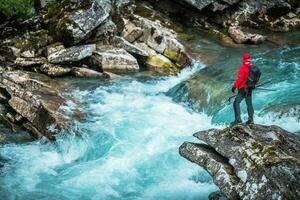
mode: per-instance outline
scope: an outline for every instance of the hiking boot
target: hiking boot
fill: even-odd
[[[236,120],[230,123],[231,126],[237,125],[242,123],[242,121],[240,120]]]
[[[253,120],[248,120],[246,123],[247,125],[254,124]]]

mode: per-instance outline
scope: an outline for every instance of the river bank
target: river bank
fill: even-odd
[[[64,13],[52,13],[48,15],[50,20],[45,29],[45,22],[35,22],[30,25],[43,25],[21,35],[11,32],[11,37],[2,40],[0,65],[1,73],[0,95],[2,119],[0,129],[0,199],[172,199],[207,199],[209,194],[218,190],[211,176],[203,169],[183,159],[178,153],[179,146],[185,141],[197,142],[191,134],[213,128],[222,130],[233,119],[231,107],[226,101],[231,94],[229,90],[240,63],[240,56],[246,51],[252,54],[254,63],[260,67],[263,72],[262,81],[273,80],[265,88],[277,90],[272,92],[256,91],[254,95],[254,104],[256,115],[255,122],[266,125],[276,125],[293,132],[300,131],[299,114],[299,84],[298,77],[300,72],[299,59],[299,30],[288,33],[278,33],[257,29],[256,32],[268,38],[261,45],[237,44],[225,30],[222,37],[211,29],[193,27],[175,20],[169,12],[157,7],[157,3],[140,1],[133,15],[131,1],[117,1],[120,10],[105,4],[104,10],[92,4],[88,4],[78,9],[94,9],[102,21],[100,26],[95,26],[98,22],[82,25],[85,31],[81,32],[65,30],[56,20],[71,15],[73,20],[81,26],[81,21],[77,15],[91,19],[93,15],[83,15],[67,7]],[[56,34],[49,29],[56,25]],[[217,27],[213,29],[220,31],[224,28]],[[56,143],[49,142],[54,138]]]

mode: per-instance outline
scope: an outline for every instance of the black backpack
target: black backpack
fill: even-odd
[[[255,88],[255,86],[258,82],[260,78],[261,74],[261,72],[258,67],[253,65],[250,69],[249,77],[248,78],[246,82],[247,87],[250,88]]]

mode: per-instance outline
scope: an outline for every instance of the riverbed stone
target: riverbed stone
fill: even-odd
[[[249,33],[243,32],[240,27],[235,26],[231,26],[228,31],[228,32],[233,40],[237,43],[241,44],[242,43],[258,44],[263,42],[265,39],[265,37],[259,34]]]
[[[175,64],[166,57],[164,55],[158,54],[157,55],[153,55],[148,58],[146,62],[148,69],[152,71],[156,72],[163,75],[175,75],[178,71],[178,70]]]
[[[95,63],[99,66],[102,71],[104,71],[116,73],[122,73],[135,72],[139,71],[139,66],[136,59],[130,54],[128,52],[121,48],[117,48],[112,46],[99,46],[94,53],[92,59],[94,63]]]
[[[97,2],[92,0],[81,0],[77,1],[67,0],[63,0],[48,10],[48,13],[43,17],[44,21],[50,32],[57,40],[63,42],[64,44],[71,45],[75,44],[83,40],[88,38],[92,31],[104,22],[109,16],[105,9]]]
[[[72,74],[77,77],[88,78],[110,78],[108,77],[110,76],[105,73],[101,73],[94,70],[82,67],[73,67],[72,70]]]
[[[131,20],[126,21],[124,30],[122,34],[129,42],[137,42],[144,43],[148,46],[154,50],[159,54],[161,54],[167,57],[175,63],[179,67],[184,67],[190,65],[191,61],[184,47],[176,38],[176,33],[173,31],[162,26],[158,23],[152,21],[146,18],[137,15],[133,15]]]
[[[45,63],[44,65],[40,67],[40,71],[45,74],[52,77],[58,77],[66,75],[70,73],[71,71],[71,67],[65,66],[54,64],[49,63]]]
[[[79,61],[87,57],[89,57],[92,55],[96,48],[96,45],[94,44],[90,44],[88,45],[74,46],[69,48],[60,50],[53,53],[48,56],[48,62],[54,64],[70,62],[74,62]]]
[[[20,58],[16,58],[15,63],[17,66],[26,67],[30,67],[44,64],[45,62],[46,64],[47,59],[43,57],[29,58],[24,58],[18,57]]]
[[[41,137],[48,141],[56,140],[54,134],[59,130],[67,128],[69,125],[68,121],[59,110],[60,106],[64,104],[65,100],[53,86],[44,83],[36,79],[37,76],[41,77],[41,75],[20,71],[15,71],[11,72],[5,72],[0,75],[0,90],[5,92],[6,96],[8,97],[8,101],[6,105],[9,109],[17,114],[21,115],[24,119],[20,125],[22,127],[30,132],[35,139]]]

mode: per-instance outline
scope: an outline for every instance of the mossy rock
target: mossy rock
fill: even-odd
[[[38,31],[30,33],[29,35],[25,36],[25,38],[21,38],[15,42],[15,47],[21,50],[21,52],[26,51],[28,50],[37,52],[41,50],[41,49],[45,47],[49,44],[53,42],[53,38],[52,37],[48,35],[48,31],[43,29]]]
[[[159,73],[165,75],[173,75],[175,74],[179,71],[176,65],[170,60],[169,59],[162,55],[158,54],[159,55],[155,55],[149,56],[149,57],[146,63],[147,63],[147,65],[150,69],[151,70]]]

